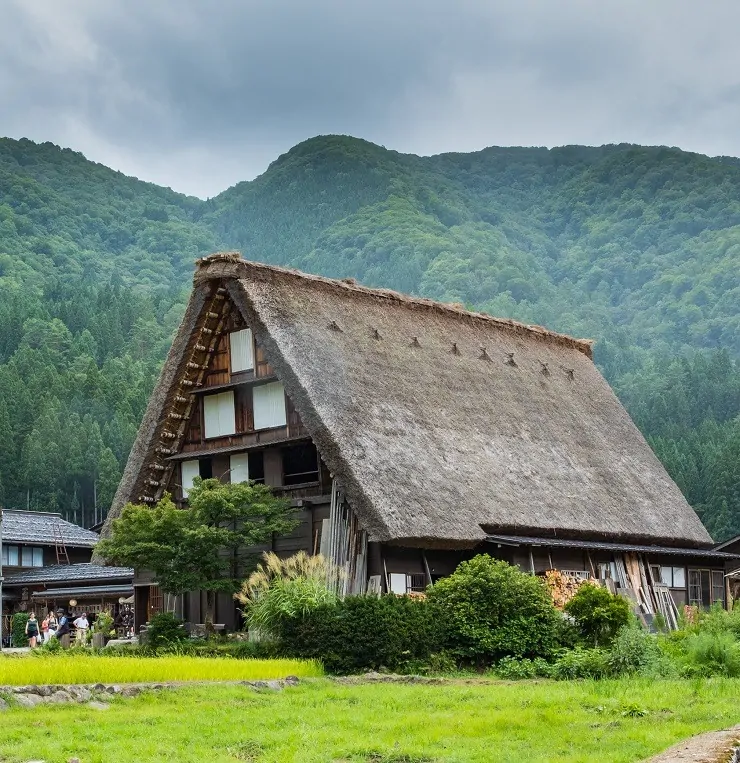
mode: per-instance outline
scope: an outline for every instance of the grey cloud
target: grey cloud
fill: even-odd
[[[629,141],[673,144],[710,153],[740,153],[737,52],[733,33],[740,11],[734,0],[718,0],[707,9],[686,0],[562,0],[312,0],[223,0],[219,3],[73,0],[66,3],[5,0],[0,9],[0,133],[58,142],[123,171],[199,195],[210,195],[263,170],[271,160],[295,143],[319,133],[352,133],[400,150],[422,153],[480,148],[492,144],[548,145]]]

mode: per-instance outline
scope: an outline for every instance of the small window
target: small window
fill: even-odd
[[[256,451],[248,453],[248,471],[249,477],[252,482],[263,484],[265,480],[264,463],[264,451]]]
[[[254,428],[258,430],[283,426],[287,424],[284,388],[280,382],[257,386],[253,390]]]
[[[724,574],[720,571],[712,571],[712,604],[724,603],[724,595],[725,591],[724,580]]]
[[[251,329],[245,329],[229,334],[231,365],[231,373],[237,373],[252,370],[254,366],[252,335]]]
[[[247,453],[231,454],[230,461],[230,483],[240,483],[248,481],[250,479],[249,472],[249,458]]]
[[[181,463],[181,482],[183,497],[187,498],[190,490],[193,486],[193,482],[195,478],[200,476],[199,465],[199,460],[188,460]]]
[[[230,391],[218,394],[204,396],[204,408],[205,438],[211,438],[235,434],[235,418],[234,391]]]
[[[407,577],[405,573],[389,573],[389,584],[390,592],[396,594],[400,594],[402,595],[407,593]]]
[[[21,566],[26,567],[33,567],[33,551],[32,547],[28,547],[24,546],[21,550]]]
[[[5,547],[7,548],[7,566],[19,566],[19,547],[15,545]]]
[[[33,567],[43,567],[43,548],[34,547],[33,550],[33,562],[32,560]]]
[[[701,578],[698,570],[689,570],[688,576],[689,584],[689,604],[694,605],[701,606],[702,602],[701,591]]]
[[[294,485],[318,481],[318,457],[316,449],[312,442],[298,445],[282,449],[283,481],[284,486]]]
[[[685,568],[681,567],[673,567],[673,588],[686,588],[686,577]]]

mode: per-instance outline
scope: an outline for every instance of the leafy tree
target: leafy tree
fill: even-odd
[[[124,509],[120,518],[114,521],[110,537],[99,542],[98,551],[108,562],[152,571],[164,592],[177,595],[199,590],[206,591],[206,623],[212,625],[216,593],[223,592],[233,595],[239,589],[240,583],[256,562],[247,547],[270,543],[274,534],[285,534],[296,527],[289,501],[275,497],[268,486],[253,483],[223,484],[216,479],[201,480],[196,478],[194,486],[189,492],[187,510],[180,510],[167,495],[153,507],[129,504]]]

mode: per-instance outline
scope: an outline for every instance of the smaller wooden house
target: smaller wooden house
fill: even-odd
[[[74,615],[84,611],[93,616],[104,609],[117,614],[126,607],[119,601],[133,595],[133,569],[97,566],[90,563],[93,550],[99,539],[98,534],[67,521],[57,513],[14,510],[3,510],[1,540],[3,633],[8,635],[11,615],[17,611],[36,611],[38,615],[51,609],[62,609]]]
[[[473,554],[487,551],[538,575],[552,568],[572,577],[595,578],[627,596],[646,617],[661,613],[671,620],[683,604],[727,603],[724,568],[738,554],[713,548],[712,540],[592,361],[592,342],[427,300],[243,260],[237,253],[220,253],[198,261],[191,299],[142,423],[103,533],[127,502],[153,504],[169,491],[184,507],[194,476],[261,481],[292,500],[300,526],[290,537],[273,539],[272,549],[282,554],[320,551],[346,570],[341,592],[390,591],[400,593],[421,590]],[[152,576],[138,570],[135,580],[138,624],[163,605],[163,595]],[[199,622],[203,599],[196,591],[176,604],[184,618]],[[232,628],[239,625],[234,603],[224,596],[217,603],[217,620]]]

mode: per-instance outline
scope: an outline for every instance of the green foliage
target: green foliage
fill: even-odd
[[[580,647],[566,652],[556,660],[553,666],[551,676],[559,680],[590,679],[602,679],[611,676],[611,669],[608,653],[601,648],[586,649]]]
[[[324,136],[301,143],[276,160],[264,174],[205,202],[127,177],[52,144],[0,139],[0,501],[7,507],[60,511],[87,526],[106,514],[153,384],[182,311],[194,259],[218,248],[241,248],[245,255],[330,276],[355,277],[367,285],[391,287],[596,339],[596,361],[677,483],[717,540],[740,533],[740,318],[737,307],[740,291],[740,165],[671,149],[623,145],[548,149],[490,148],[474,153],[427,157],[405,156],[347,136]]]
[[[282,650],[288,655],[319,659],[330,673],[345,674],[384,669],[403,672],[428,661],[432,655],[440,651],[439,623],[434,610],[427,601],[409,597],[388,595],[383,597],[351,596],[332,605],[323,605],[311,611],[305,616],[282,620],[279,639]]]
[[[505,657],[545,657],[551,655],[558,645],[557,637],[561,615],[554,607],[542,580],[525,573],[503,561],[494,559],[486,555],[478,555],[471,560],[461,563],[452,575],[437,582],[428,592],[429,602],[436,611],[444,634],[445,648],[459,659],[477,665],[491,664]]]
[[[692,634],[687,637],[684,643],[684,649],[686,657],[686,674],[691,675],[696,675],[704,677],[715,676],[736,677],[740,676],[740,643],[728,632],[713,632],[707,631]]]
[[[109,635],[114,626],[114,619],[109,611],[101,611],[96,617],[93,627],[96,632],[101,633],[107,636]]]
[[[183,594],[189,591],[202,590],[207,592],[207,608],[206,623],[211,622],[216,592],[235,593],[245,575],[252,570],[256,561],[248,548],[271,541],[274,533],[283,534],[291,531],[296,524],[289,501],[275,497],[268,486],[249,482],[223,484],[217,479],[196,479],[188,497],[189,511],[178,510],[168,494],[153,507],[128,505],[113,525],[110,537],[101,541],[96,549],[110,563],[151,570],[164,591],[174,594]]]
[[[188,639],[188,635],[184,629],[183,622],[172,613],[163,612],[154,615],[149,621],[146,632],[146,645],[151,649],[155,650],[162,646],[167,647],[171,647],[181,643]]]
[[[500,678],[510,680],[515,680],[530,679],[539,677],[546,678],[552,677],[554,669],[554,665],[541,658],[537,658],[533,660],[527,658],[519,659],[511,657],[504,657],[495,665],[495,674]]]
[[[629,623],[620,629],[612,641],[608,655],[608,662],[611,674],[615,676],[622,676],[635,674],[670,677],[675,677],[679,671],[671,661],[666,659],[661,651],[656,637],[646,632],[633,617]]]
[[[583,638],[589,643],[596,645],[608,645],[614,638],[619,630],[625,626],[630,621],[631,615],[630,605],[626,599],[620,596],[612,594],[605,588],[588,583],[584,583],[579,588],[576,594],[566,605],[564,609],[573,618]]]
[[[242,586],[236,597],[245,607],[245,616],[250,629],[258,629],[261,634],[273,636],[278,634],[282,622],[287,619],[305,616],[319,606],[336,603],[338,596],[327,584],[330,579],[340,574],[322,555],[311,556],[302,551],[286,559],[282,559],[273,552],[263,553],[263,560]]]
[[[27,612],[17,612],[12,616],[11,623],[11,636],[12,646],[16,647],[27,646],[28,644],[28,638],[25,632],[26,623],[28,622],[29,616]]]

